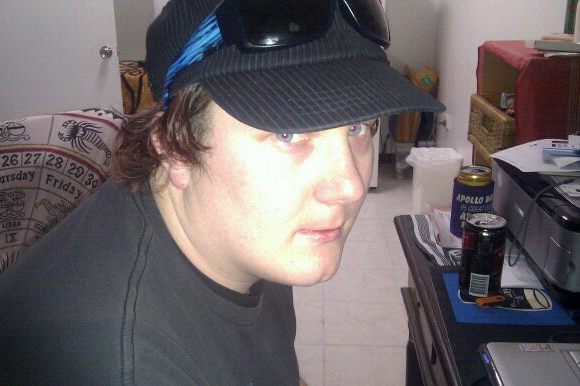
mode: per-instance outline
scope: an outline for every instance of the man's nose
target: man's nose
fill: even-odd
[[[340,139],[335,138],[329,146],[320,161],[325,166],[321,168],[321,175],[315,193],[315,197],[320,201],[328,205],[337,204],[345,204],[358,201],[363,198],[365,191],[365,186],[362,174],[363,171],[359,170],[361,166],[352,150],[347,138]]]

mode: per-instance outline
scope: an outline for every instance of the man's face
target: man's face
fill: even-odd
[[[209,141],[210,149],[204,161],[205,168],[187,168],[185,183],[178,188],[171,182],[172,194],[179,230],[172,233],[187,256],[205,274],[222,285],[242,292],[259,278],[290,285],[309,285],[330,279],[338,268],[344,244],[363,202],[371,178],[373,154],[371,127],[374,122],[304,134],[275,134],[255,129],[238,121],[214,104],[212,108],[210,124],[214,129]]]

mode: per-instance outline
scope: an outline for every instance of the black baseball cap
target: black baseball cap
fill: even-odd
[[[322,130],[356,123],[381,116],[413,111],[440,112],[446,108],[433,97],[422,90],[389,65],[385,51],[379,44],[363,36],[344,20],[340,12],[336,12],[332,25],[324,36],[307,43],[270,51],[245,53],[233,45],[220,48],[203,59],[183,69],[175,78],[170,89],[171,96],[190,84],[199,83],[218,105],[235,118],[252,127],[271,132],[299,133]],[[170,0],[149,28],[147,35],[147,54],[145,66],[148,73],[151,91],[155,100],[162,99],[167,71],[179,55],[183,46],[206,18],[220,2],[215,0]]]

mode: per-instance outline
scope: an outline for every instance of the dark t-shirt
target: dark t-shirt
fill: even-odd
[[[295,318],[290,287],[267,282],[259,283],[248,297],[233,293],[206,278],[191,264],[174,243],[148,190],[133,195],[120,183],[110,180],[88,201],[71,214],[53,230],[30,248],[0,276],[0,384],[121,384],[296,385],[300,382],[294,349]]]

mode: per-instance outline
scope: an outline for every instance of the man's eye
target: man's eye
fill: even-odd
[[[276,136],[277,139],[282,142],[288,143],[292,142],[293,138],[294,138],[294,134],[290,133],[277,133]]]
[[[369,121],[354,125],[350,126],[349,131],[349,136],[359,136],[364,135],[368,133],[372,136],[377,132],[379,123],[379,119],[374,119],[376,120]]]
[[[359,124],[358,124],[350,126],[348,133],[349,136],[358,136],[362,134],[360,133],[363,133],[365,128],[363,123]]]

